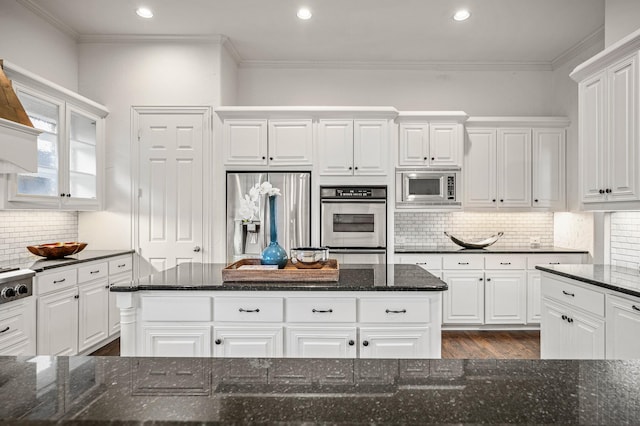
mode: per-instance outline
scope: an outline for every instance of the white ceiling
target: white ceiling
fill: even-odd
[[[80,39],[93,39],[101,35],[168,35],[194,36],[222,34],[228,37],[243,62],[275,61],[296,62],[439,63],[550,63],[584,40],[602,30],[604,22],[604,0],[17,0]],[[473,15],[467,22],[457,23],[450,18],[459,7],[467,7]],[[144,20],[133,13],[138,5],[149,6],[156,14],[152,20]],[[314,15],[310,21],[300,21],[295,14],[300,5],[309,7]]]

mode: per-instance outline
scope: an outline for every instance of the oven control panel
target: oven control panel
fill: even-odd
[[[369,187],[344,187],[321,187],[321,199],[386,199],[387,188],[383,186]]]
[[[0,273],[0,304],[7,303],[22,298],[31,296],[33,293],[32,277],[36,274],[33,271],[21,270],[20,271]]]
[[[447,177],[447,181],[446,196],[447,200],[456,200],[455,187],[455,180],[454,176],[449,176]]]

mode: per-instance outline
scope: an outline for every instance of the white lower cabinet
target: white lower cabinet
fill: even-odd
[[[538,271],[527,271],[527,283],[526,281],[527,288],[527,322],[532,324],[536,323],[540,323],[541,315],[541,303],[542,299],[541,288],[541,273]]]
[[[397,327],[360,327],[360,358],[429,358],[429,334],[430,329],[426,327],[404,327],[401,329]]]
[[[167,326],[155,325],[143,325],[142,330],[142,337],[143,341],[142,350],[142,356],[175,357],[206,357],[211,355],[211,327],[208,325],[199,326],[193,325],[175,325]]]
[[[78,351],[81,352],[100,342],[109,336],[109,286],[108,279],[105,278],[94,283],[79,286],[79,302]]]
[[[231,326],[214,326],[214,344],[213,355],[216,357],[268,357],[270,358],[283,356],[283,326],[244,326],[239,327]]]
[[[37,353],[40,355],[63,356],[69,356],[77,354],[78,350],[78,302],[79,298],[77,286],[70,289],[56,292],[49,295],[39,297],[38,301],[37,318]]]
[[[314,327],[297,327],[293,326],[286,329],[286,345],[288,349],[287,354],[288,357],[312,358],[356,358],[357,352],[356,344],[357,340],[357,332],[356,327],[324,327],[320,328]]]
[[[23,355],[36,355],[36,326],[35,297],[29,297],[23,299],[8,303],[2,306],[0,313],[0,355],[12,356]]]
[[[445,271],[443,274],[443,279],[447,284],[449,288],[443,295],[443,324],[483,324],[484,320],[484,295],[485,291],[484,286],[484,274],[481,272],[449,272]]]
[[[485,324],[526,324],[526,306],[527,302],[526,281],[526,273],[518,271],[494,271],[486,273],[485,282]]]
[[[640,359],[640,339],[636,338],[640,335],[640,299],[629,296],[625,298],[608,294],[606,298],[606,359]]]

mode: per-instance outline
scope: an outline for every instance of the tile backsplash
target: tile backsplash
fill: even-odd
[[[637,269],[640,265],[640,212],[634,211],[630,212],[613,212],[610,216],[610,263],[613,265]]]
[[[38,211],[0,211],[0,266],[22,263],[40,258],[31,254],[25,246],[60,241],[76,241],[78,237],[78,212]]]
[[[539,238],[541,247],[549,247],[554,245],[554,213],[524,212],[520,213],[474,212],[395,212],[395,245],[423,245],[432,246],[453,244],[444,234],[444,230],[464,240],[476,240],[486,238],[500,231],[505,232],[503,236],[494,246],[507,246],[530,247],[532,237]]]

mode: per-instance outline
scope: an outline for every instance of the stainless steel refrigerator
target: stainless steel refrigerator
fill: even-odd
[[[277,197],[277,219],[278,243],[289,253],[291,248],[309,246],[311,239],[311,172],[227,172],[226,180],[227,186],[226,202],[227,208],[227,260],[231,262],[248,257],[259,257],[262,250],[270,242],[269,217],[268,201],[265,197],[261,197],[258,210],[252,221],[243,220],[241,200],[256,183],[270,182],[275,187],[280,189],[281,195]]]

